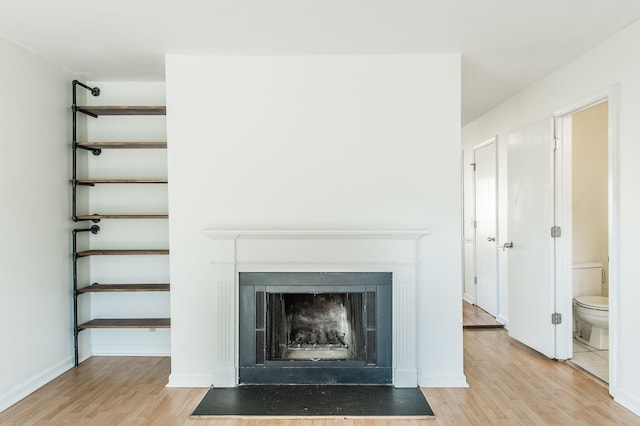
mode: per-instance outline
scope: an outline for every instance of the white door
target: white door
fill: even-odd
[[[552,323],[555,296],[554,239],[551,235],[551,228],[554,224],[554,151],[552,147],[553,123],[549,118],[510,133],[507,141],[508,149],[508,240],[512,247],[505,250],[508,260],[509,335],[550,358],[555,358],[555,327]]]
[[[497,254],[496,247],[497,215],[496,144],[496,138],[474,147],[475,180],[474,184],[475,192],[475,218],[476,222],[475,237],[475,261],[476,305],[494,316],[497,315]]]

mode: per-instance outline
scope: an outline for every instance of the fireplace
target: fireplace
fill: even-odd
[[[417,383],[416,355],[418,242],[429,230],[339,230],[209,229],[204,232],[210,239],[212,321],[204,326],[213,336],[212,345],[203,345],[201,349],[211,356],[211,375],[200,379],[200,383],[221,387],[232,387],[242,383],[268,383],[278,382],[299,383],[390,383],[397,387],[415,387]],[[323,310],[322,305],[333,306],[341,320],[313,326],[299,321],[301,305]],[[179,378],[171,376],[171,383],[194,383],[190,377]],[[265,307],[275,305],[281,309],[267,315]],[[344,332],[345,344],[339,341],[337,334]],[[330,332],[336,332],[336,343]]]
[[[366,273],[287,272],[255,273],[240,272],[239,277],[240,296],[239,321],[240,334],[239,355],[239,383],[342,384],[392,384],[392,347],[391,342],[392,274],[382,272]]]

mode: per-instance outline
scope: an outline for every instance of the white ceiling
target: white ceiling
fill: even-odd
[[[462,52],[462,119],[464,124],[601,42],[640,17],[640,1],[636,0],[103,0],[0,0],[0,34],[88,80],[164,81],[164,54],[233,55],[401,54]]]

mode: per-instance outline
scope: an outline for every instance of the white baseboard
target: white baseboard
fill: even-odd
[[[139,345],[125,344],[121,345],[107,344],[93,344],[91,347],[91,356],[171,356],[171,348],[169,344],[163,344],[153,345],[145,344]]]
[[[467,293],[466,292],[463,296],[463,300],[471,304],[475,304],[475,301],[473,296]]]
[[[631,411],[636,415],[640,416],[640,399],[638,396],[632,395],[620,388],[616,388],[615,393],[614,401]]]
[[[0,395],[0,412],[8,408],[51,381],[65,372],[74,367],[74,362],[72,356],[43,371],[39,374],[26,380],[21,384]]]
[[[393,368],[393,383],[394,387],[399,388],[415,388],[417,385],[417,370],[414,368]]]
[[[508,328],[508,318],[498,314],[496,318],[497,321],[502,324],[507,330]]]
[[[435,388],[468,388],[469,386],[466,380],[466,376],[462,375],[458,376],[429,376],[421,373],[418,377],[418,384],[420,387]]]
[[[182,388],[189,387],[202,388],[202,387],[206,388],[211,387],[214,380],[212,375],[199,375],[177,374],[170,374],[168,383],[165,387],[171,387]]]

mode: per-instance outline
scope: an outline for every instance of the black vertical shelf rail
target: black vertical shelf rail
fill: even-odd
[[[74,366],[78,368],[79,362],[78,337],[80,330],[78,326],[78,298],[79,294],[78,289],[78,267],[77,234],[80,232],[91,232],[92,234],[96,234],[100,231],[100,227],[97,225],[93,225],[89,228],[79,229],[74,229],[72,232],[73,239],[72,240],[73,264],[72,276],[73,286],[73,307],[74,329]]]
[[[90,87],[76,80],[73,80],[72,85],[72,219],[74,222],[78,222],[77,213],[77,187],[79,184],[77,178],[77,151],[78,147],[77,134],[77,113],[80,112],[91,116],[97,119],[97,115],[78,107],[77,104],[77,87],[79,86],[89,91],[94,96],[100,96],[100,89],[97,87]]]
[[[99,96],[101,90],[97,87],[91,87],[73,79],[72,86],[72,182],[72,220],[78,223],[77,210],[77,188],[78,184],[77,173],[77,151],[78,147],[77,132],[77,113],[80,112],[97,118],[98,116],[82,109],[77,106],[77,87],[79,86],[87,90],[94,96]],[[77,234],[80,232],[90,232],[96,235],[100,229],[98,225],[94,225],[89,228],[75,229],[72,232],[72,260],[73,310],[74,358],[74,366],[78,368],[79,362],[78,335],[80,331],[78,325],[78,265]]]

